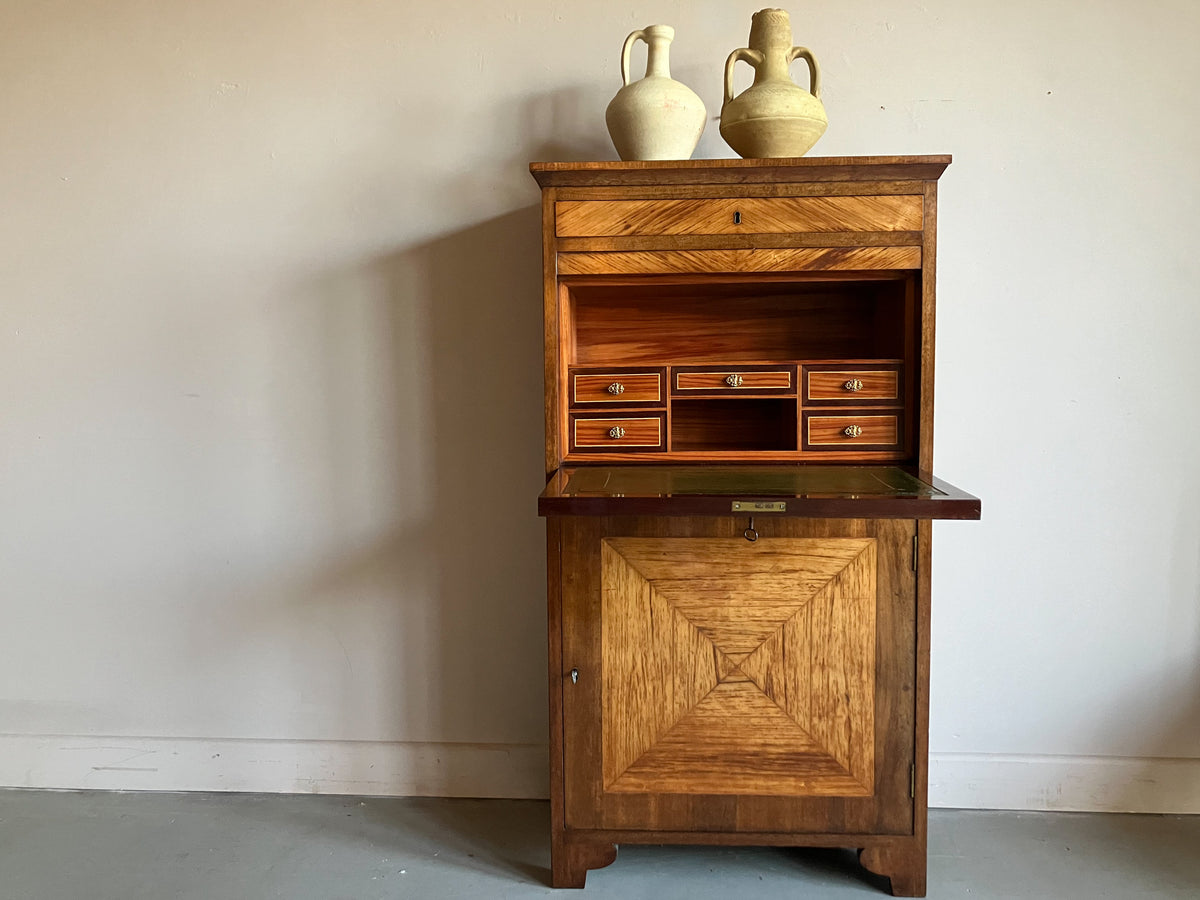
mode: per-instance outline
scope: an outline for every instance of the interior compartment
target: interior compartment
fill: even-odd
[[[905,358],[906,332],[913,331],[920,287],[914,272],[885,272],[827,273],[810,277],[789,276],[750,284],[732,277],[707,277],[703,282],[685,282],[667,277],[643,277],[635,281],[599,278],[565,280],[564,325],[572,365],[712,363],[717,361],[782,362],[792,360]]]
[[[675,451],[792,451],[797,449],[797,429],[796,402],[794,398],[738,399],[717,398],[713,399],[675,399],[672,403],[671,439],[670,448]]]

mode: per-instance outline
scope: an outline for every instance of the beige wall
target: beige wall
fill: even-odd
[[[617,54],[626,32],[659,21],[678,28],[672,67],[718,113],[723,57],[744,42],[755,3],[333,2],[322,0],[186,3],[57,0],[0,7],[0,784],[536,795],[545,791],[543,551],[534,500],[541,483],[539,251],[531,159],[611,158],[602,109],[619,84]],[[831,128],[815,152],[828,155],[951,152],[957,159],[941,183],[938,472],[985,497],[985,521],[936,527],[932,799],[956,804],[1200,809],[1200,468],[1198,254],[1200,126],[1194,113],[1200,7],[1191,2],[863,2],[793,6],[797,37],[821,59]],[[696,155],[730,156],[712,121]]]

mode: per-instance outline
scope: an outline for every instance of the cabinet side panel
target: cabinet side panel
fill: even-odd
[[[877,716],[891,723],[889,730],[879,732],[877,751],[883,761],[894,760],[899,764],[890,767],[880,766],[878,772],[889,772],[890,780],[881,785],[877,795],[880,801],[875,829],[881,833],[911,834],[913,806],[911,774],[916,764],[914,731],[919,728],[918,706],[920,679],[919,647],[913,634],[918,604],[917,580],[914,565],[915,519],[872,520],[871,526],[881,552],[879,561],[878,624]],[[891,652],[883,653],[884,646],[891,648]]]
[[[923,471],[933,471],[934,382],[936,299],[935,283],[936,277],[936,247],[937,185],[935,181],[926,185],[924,206],[924,243],[922,248],[921,315],[921,369],[919,391],[920,402],[918,431],[920,436],[918,464]]]
[[[917,650],[915,754],[914,791],[914,832],[920,857],[924,859],[926,853],[928,774],[929,699],[931,630],[932,520],[925,519],[914,522],[917,535],[917,607],[915,613]]]
[[[604,827],[599,816],[602,766],[597,723],[603,697],[600,666],[601,648],[600,545],[603,519],[587,517],[567,517],[561,520],[562,571],[562,671],[577,671],[577,678],[565,677],[562,683],[564,695],[562,710],[564,753],[564,804],[565,822],[571,829]]]
[[[565,825],[563,782],[563,724],[562,693],[565,674],[562,663],[562,613],[561,518],[550,517],[546,519],[547,537],[546,549],[547,559],[547,607],[549,730],[550,787],[552,834],[556,845]]]
[[[558,469],[567,449],[562,444],[562,430],[561,409],[563,405],[561,373],[564,367],[561,358],[559,300],[557,280],[557,251],[554,234],[555,189],[544,189],[542,193],[543,290],[545,469],[547,475]]]

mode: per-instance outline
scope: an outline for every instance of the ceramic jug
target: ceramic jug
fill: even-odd
[[[653,25],[631,33],[624,42],[621,58],[623,85],[607,107],[606,122],[613,144],[622,160],[689,159],[705,127],[706,113],[703,102],[691,89],[669,76],[669,48],[675,33],[671,26]],[[630,83],[630,53],[637,39],[648,44],[646,77]]]
[[[753,14],[748,47],[736,50],[728,57],[725,70],[724,97],[719,132],[733,150],[745,158],[799,157],[808,152],[826,130],[827,118],[820,100],[820,71],[816,60],[808,48],[793,46],[789,14],[783,9],[765,9]],[[733,98],[733,73],[739,59],[750,63],[755,69],[754,84]],[[805,59],[810,71],[810,92],[792,82],[788,65],[797,58]]]

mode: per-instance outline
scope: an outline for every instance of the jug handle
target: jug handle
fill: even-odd
[[[820,69],[814,56],[807,48],[798,46],[792,48],[788,55],[789,64],[797,58],[802,58],[807,62],[810,73],[810,93],[818,100],[820,96]]]
[[[647,37],[644,30],[639,30],[634,31],[628,35],[622,47],[621,64],[622,77],[624,86],[630,85],[630,58],[633,45],[635,41],[639,39],[648,44]]]
[[[746,48],[739,48],[731,53],[727,59],[725,70],[724,93],[724,103],[729,103],[733,98],[733,75],[736,62],[742,60],[750,64],[757,69],[764,61],[763,54],[759,51]]]

